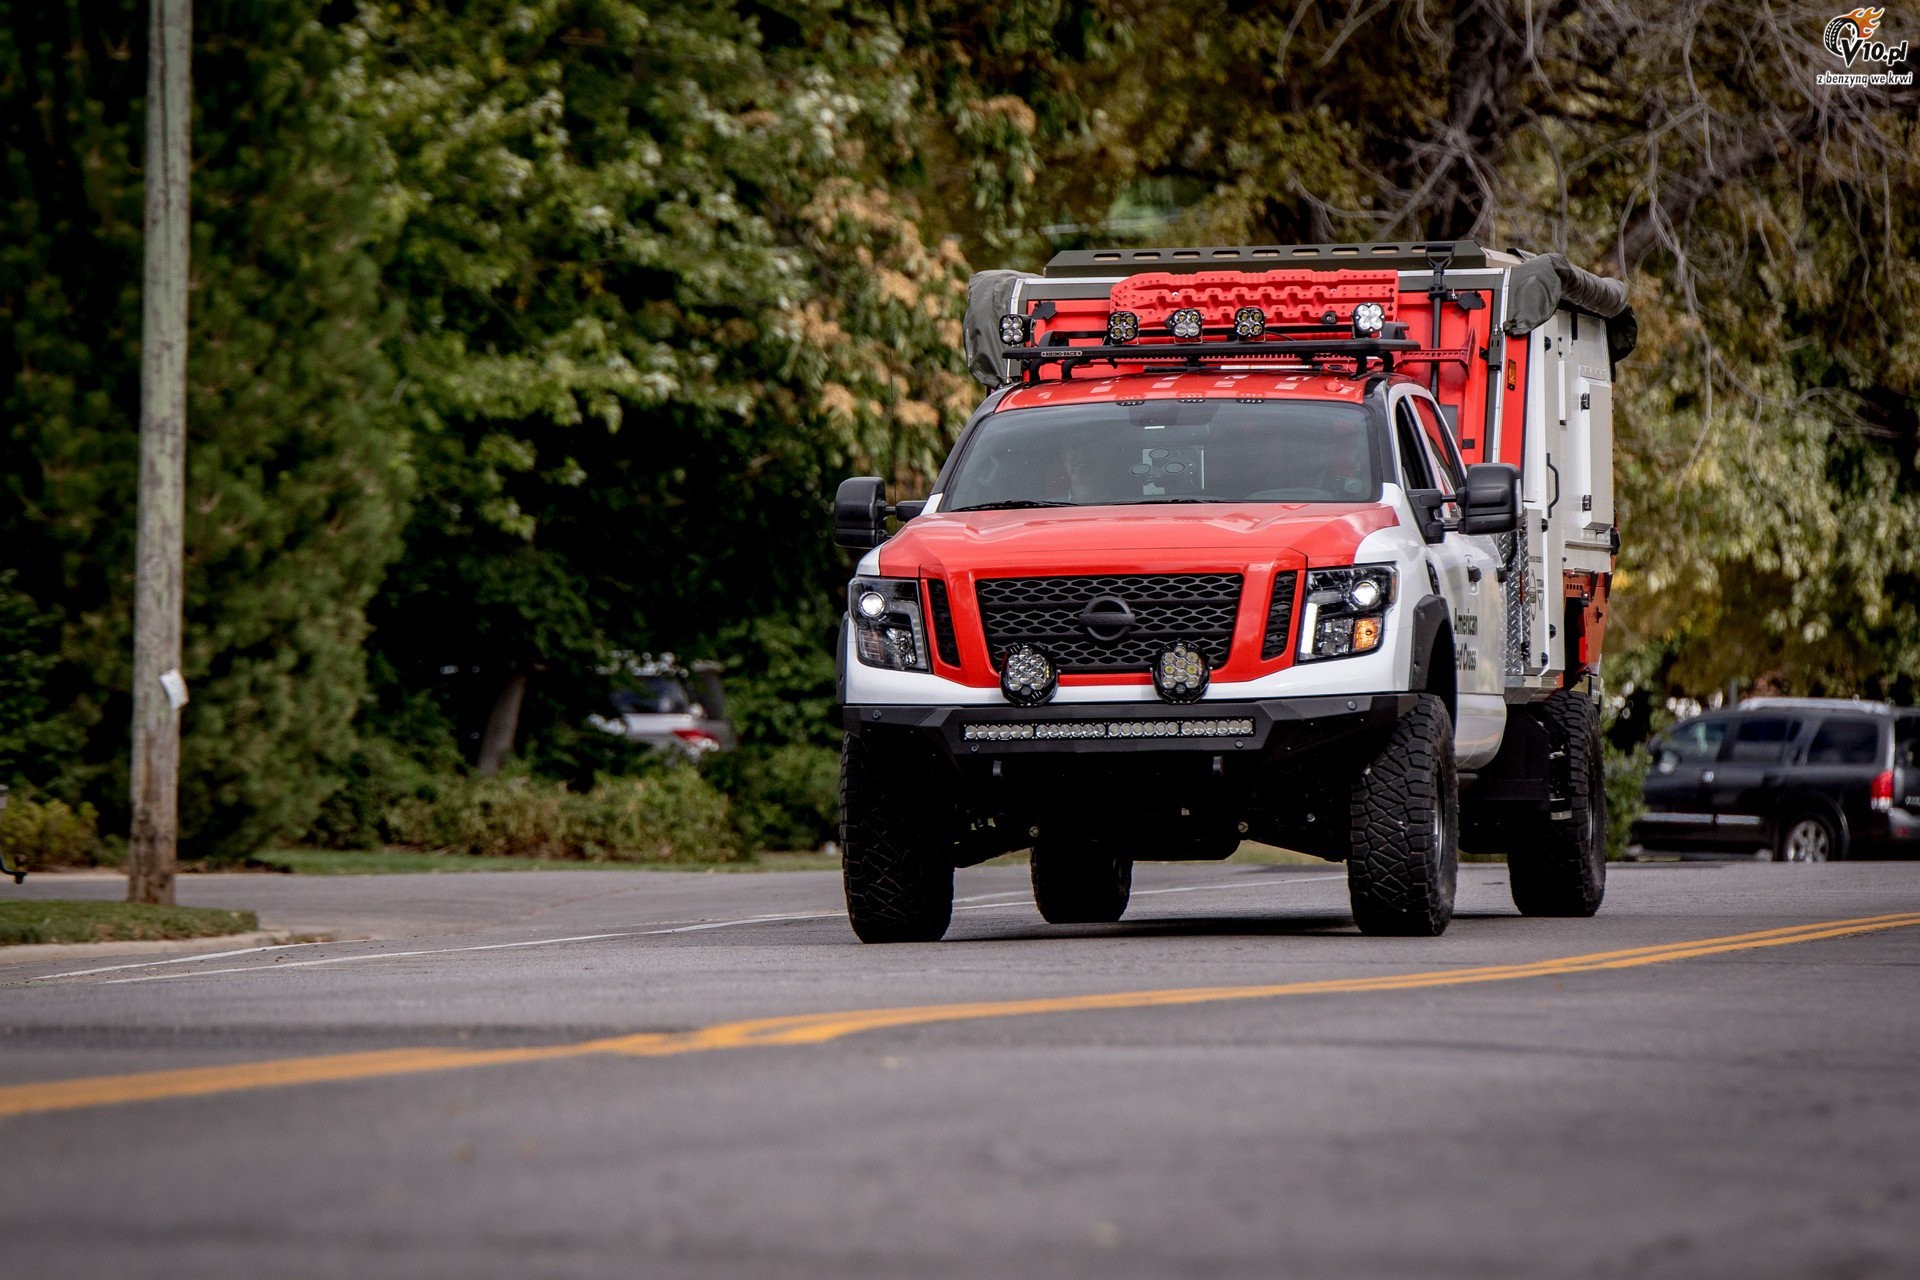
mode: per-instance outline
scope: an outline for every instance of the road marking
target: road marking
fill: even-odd
[[[126,963],[37,976],[30,981],[40,982],[96,975],[103,973],[189,963],[303,947],[326,945],[332,940],[282,944],[276,944],[195,954],[162,960],[130,962]]]
[[[282,972],[313,967],[415,957],[529,948],[576,942],[700,932],[756,924],[845,917],[842,910],[820,912],[771,914],[661,928],[455,947],[372,952],[283,963],[243,965],[107,979],[96,985],[121,985],[248,973]],[[304,943],[232,950],[41,976],[25,980],[31,984],[121,971],[191,963],[322,943]],[[1345,878],[1344,873],[1333,875],[1301,875],[1133,891],[1135,897],[1225,889],[1279,887],[1310,882]],[[956,899],[956,912],[1016,908],[1030,905],[1028,890]],[[1018,899],[1007,902],[985,900],[1005,897]]]
[[[1825,940],[1920,925],[1920,911],[1818,923],[1522,963],[1405,974],[1245,986],[1179,988],[803,1014],[729,1022],[682,1032],[648,1032],[556,1045],[481,1050],[427,1047],[331,1055],[0,1086],[0,1117],[270,1088],[603,1055],[658,1057],[741,1048],[814,1045],[869,1031],[1018,1016],[1187,1006],[1303,995],[1371,993],[1469,985],[1625,969],[1715,955]]]

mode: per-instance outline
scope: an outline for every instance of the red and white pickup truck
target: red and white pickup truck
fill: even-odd
[[[954,868],[1029,847],[1036,903],[1050,922],[1115,921],[1127,906],[1134,860],[1223,859],[1249,839],[1346,862],[1355,921],[1368,933],[1438,935],[1451,918],[1460,843],[1507,854],[1515,903],[1530,915],[1590,916],[1602,901],[1606,832],[1596,684],[1614,554],[1611,407],[1612,370],[1636,337],[1625,289],[1552,256],[1524,257],[1468,242],[1085,251],[1058,254],[1042,276],[992,271],[975,278],[968,320],[969,366],[992,390],[966,425],[926,499],[889,506],[878,477],[848,479],[835,498],[836,540],[864,552],[850,585],[840,656],[844,875],[852,927],[864,941],[937,940],[950,923]]]

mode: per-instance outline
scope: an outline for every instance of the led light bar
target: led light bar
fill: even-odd
[[[1061,721],[1042,723],[984,723],[962,725],[962,739],[971,742],[995,742],[1074,739],[1219,738],[1247,738],[1254,733],[1254,720],[1246,718],[1175,718],[1168,719],[1117,721]]]

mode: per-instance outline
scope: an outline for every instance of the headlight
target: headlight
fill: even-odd
[[[1376,651],[1383,641],[1385,615],[1394,598],[1397,574],[1391,566],[1373,565],[1309,571],[1306,577],[1306,598],[1302,612],[1298,659],[1304,661],[1355,655]]]
[[[856,578],[849,584],[850,618],[858,658],[866,665],[895,670],[930,672],[918,581],[912,579]]]

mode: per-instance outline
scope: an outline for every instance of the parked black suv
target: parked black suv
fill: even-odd
[[[1646,811],[1633,825],[1631,843],[1647,851],[1702,852],[1765,852],[1778,861],[1827,861],[1871,851],[1920,851],[1920,711],[1870,702],[1830,699],[1752,698],[1731,710],[1714,712],[1682,722],[1653,743],[1653,764],[1642,789]]]

